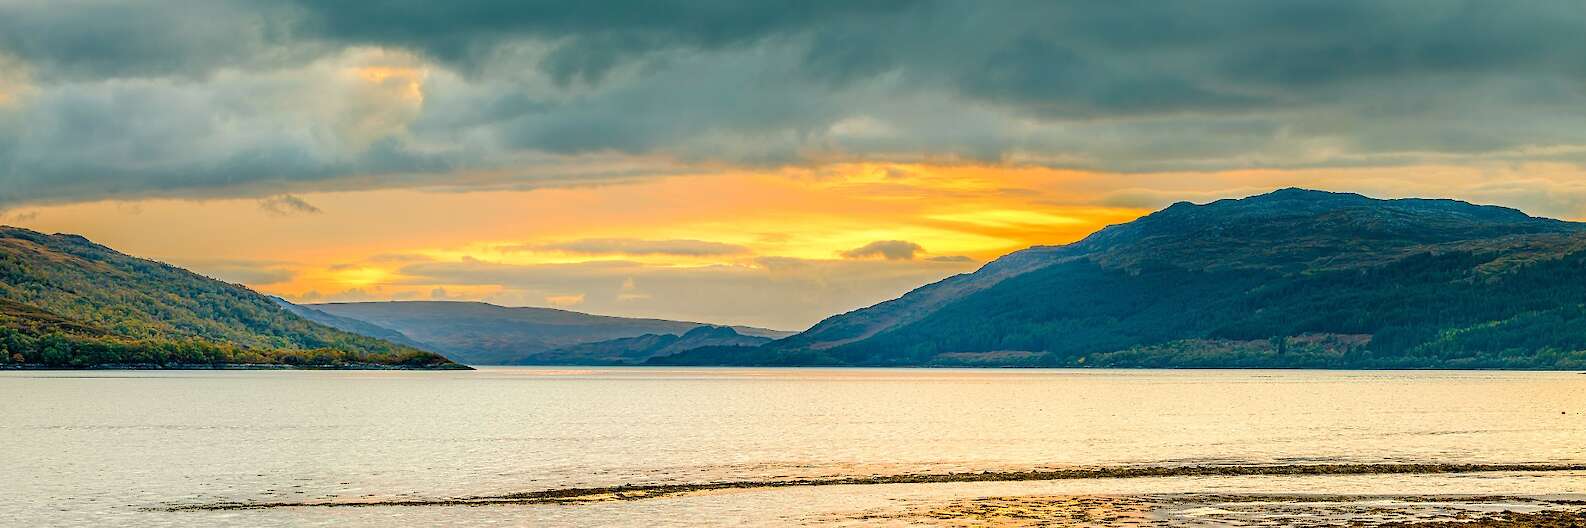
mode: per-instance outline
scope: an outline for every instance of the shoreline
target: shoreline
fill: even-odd
[[[955,370],[978,371],[1013,370],[1089,371],[1108,370],[1133,371],[1310,371],[1333,372],[1525,372],[1586,374],[1586,370],[1572,369],[1471,368],[1437,367],[1413,368],[1340,368],[1310,367],[1213,367],[1193,366],[1171,367],[1105,366],[1032,366],[998,365],[979,366],[967,365],[786,365],[770,364],[766,365],[690,364],[642,364],[472,364],[471,367],[501,368],[533,368],[537,369],[558,368],[577,369],[600,368],[627,368],[669,370],[697,368],[718,369],[790,369],[875,370]]]
[[[534,491],[460,497],[355,501],[225,502],[166,506],[150,509],[161,511],[218,511],[308,507],[457,506],[531,504],[567,504],[640,500],[722,490],[749,490],[820,486],[993,482],[1008,482],[1165,477],[1388,475],[1415,475],[1510,472],[1586,472],[1586,464],[1297,464],[1277,465],[1125,466],[1043,470],[879,475],[779,480],[752,480],[665,484],[626,484],[613,486],[557,488]]]
[[[405,370],[424,371],[477,370],[473,367],[458,363],[430,366],[391,365],[372,363],[358,363],[338,365],[296,365],[274,364],[193,364],[185,363],[169,364],[136,363],[132,364],[106,364],[78,367],[60,367],[32,364],[17,365],[13,364],[0,365],[0,371],[105,371],[124,370],[128,371],[169,370],[208,371],[219,370]]]

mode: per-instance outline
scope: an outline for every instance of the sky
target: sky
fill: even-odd
[[[796,329],[897,295],[1031,245],[1066,243],[1180,200],[1200,202],[1294,186],[1390,196],[1446,197],[1516,207],[1536,215],[1586,220],[1586,4],[1577,0],[1508,2],[1437,0],[998,2],[940,1],[508,1],[0,0],[0,224],[83,235],[127,253],[169,262],[299,302],[442,299]]]

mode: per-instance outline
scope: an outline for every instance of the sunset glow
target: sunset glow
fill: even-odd
[[[1549,207],[1557,216],[1578,217],[1580,210],[1492,185],[1504,172],[1433,166],[1416,169],[1426,180],[1381,180],[1383,170],[1243,171],[1199,175],[1195,184],[1180,183],[1175,175],[1130,176],[1014,165],[835,164],[814,169],[715,169],[627,183],[518,190],[451,192],[415,189],[306,193],[294,196],[315,210],[282,212],[250,199],[108,201],[23,208],[21,224],[51,231],[95,233],[95,239],[141,256],[164,259],[296,301],[399,299],[481,300],[512,305],[554,306],[621,315],[689,317],[793,329],[807,326],[825,315],[864,306],[1029,246],[1073,242],[1104,226],[1129,221],[1179,197],[1201,201],[1292,185],[1372,190],[1386,196],[1423,194],[1442,185],[1472,200]],[[1568,187],[1578,174],[1572,167],[1532,165],[1536,193]],[[843,255],[876,241],[911,241],[923,250],[906,258]],[[739,298],[729,304],[662,307],[685,290],[703,295]],[[763,293],[742,298],[747,287]],[[160,234],[183,229],[184,237]]]

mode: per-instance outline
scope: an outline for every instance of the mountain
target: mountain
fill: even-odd
[[[317,309],[292,303],[278,297],[270,297],[274,302],[291,313],[320,324],[341,330],[425,350],[426,346],[411,339],[401,332],[363,321],[355,319],[333,315]]]
[[[653,357],[674,355],[690,350],[705,347],[757,347],[773,340],[767,337],[741,335],[731,327],[705,325],[693,328],[681,335],[663,334],[646,334],[641,336],[580,344],[530,355],[516,360],[513,364],[536,365],[608,365],[641,364]]]
[[[436,354],[328,327],[292,314],[264,295],[158,262],[128,256],[75,235],[48,235],[20,228],[0,227],[0,360],[10,366],[86,367],[122,365],[144,367],[250,364],[292,366],[357,367],[464,368]]]
[[[803,333],[754,349],[722,354],[703,349],[653,361],[672,364],[742,364],[1390,368],[1586,368],[1586,224],[1532,217],[1513,209],[1447,200],[1410,199],[1382,200],[1352,194],[1286,189],[1263,195],[1202,205],[1179,203],[1129,223],[1107,227],[1074,244],[1030,248],[993,261],[974,273],[951,277],[880,304],[829,318]]]
[[[306,307],[334,316],[361,321],[383,328],[398,331],[427,349],[441,352],[466,364],[508,364],[529,356],[574,345],[654,334],[680,335],[705,324],[693,322],[601,316],[557,309],[526,307],[504,307],[476,302],[427,301],[401,301],[315,304]],[[731,327],[738,333],[750,336],[773,338],[785,337],[791,333],[750,327]]]

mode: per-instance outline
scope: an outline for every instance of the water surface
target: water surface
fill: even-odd
[[[534,368],[450,372],[368,371],[0,372],[0,463],[10,488],[0,505],[0,525],[249,526],[444,524],[775,524],[835,522],[848,513],[990,494],[1269,492],[1274,493],[1581,493],[1586,485],[1580,474],[1419,475],[1311,477],[1152,478],[1078,482],[918,484],[740,491],[600,504],[463,507],[299,508],[210,512],[159,512],[159,507],[217,502],[300,502],[452,497],[587,486],[1131,465],[1351,463],[1586,463],[1586,377],[1577,373],[1254,371],[623,368]]]

